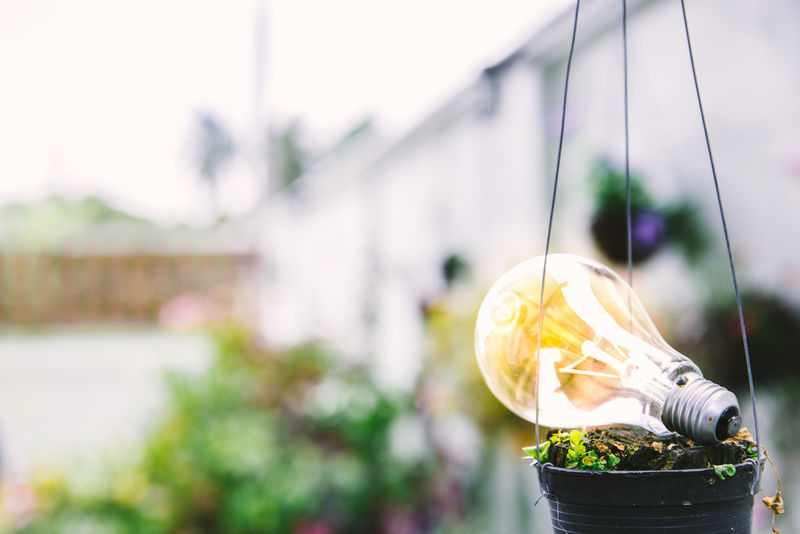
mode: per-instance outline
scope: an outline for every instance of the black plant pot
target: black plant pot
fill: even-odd
[[[649,258],[661,249],[665,243],[667,235],[667,228],[665,216],[659,212],[651,210],[640,210],[632,213],[631,224],[631,241],[632,263],[639,263]],[[627,262],[627,221],[625,211],[613,210],[600,211],[594,215],[591,229],[595,242],[602,252],[613,262],[621,264]]]
[[[540,483],[549,503],[551,518],[555,534],[660,533],[680,534],[751,533],[753,502],[753,483],[756,470],[755,460],[736,465],[736,474],[721,481],[712,468],[704,469],[653,471],[588,471],[560,468],[547,463],[542,467]]]

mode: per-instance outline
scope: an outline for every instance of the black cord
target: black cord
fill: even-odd
[[[624,102],[625,158],[626,202],[627,255],[628,285],[630,286],[628,293],[629,331],[632,330],[632,318],[630,318],[633,281],[632,242],[631,192],[630,168],[629,163],[629,114],[628,91],[628,58],[627,35],[627,4],[626,0],[622,0],[622,28],[623,42]]]
[[[561,122],[554,181],[547,228],[541,287],[540,293],[538,323],[535,395],[535,436],[537,447],[537,465],[541,477],[541,460],[539,446],[540,441],[539,428],[539,381],[541,341],[544,290],[546,278],[547,262],[550,244],[553,219],[563,145],[569,78],[574,51],[580,4],[580,0],[576,0],[575,13],[570,48],[567,62],[561,116]]]
[[[741,298],[736,276],[733,258],[721,196],[703,107],[698,84],[685,7],[685,1],[681,0],[681,5],[692,73],[710,164],[722,226],[734,289],[746,363],[752,406],[755,434],[757,456],[760,460],[760,446],[759,431],[752,369]],[[760,465],[756,470],[753,486],[753,493],[757,487],[760,477]]]

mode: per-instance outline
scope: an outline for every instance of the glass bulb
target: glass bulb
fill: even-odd
[[[536,421],[536,392],[538,359],[539,424],[554,427],[575,427],[614,424],[632,424],[663,435],[675,430],[699,443],[715,443],[737,434],[741,422],[737,400],[731,392],[705,379],[697,365],[665,342],[630,287],[612,270],[594,261],[568,254],[550,254],[547,261],[547,276],[544,282],[540,353],[537,359],[539,327],[538,318],[544,256],[531,259],[511,269],[494,284],[481,305],[476,326],[476,356],[485,381],[495,396],[514,413],[532,422]]]

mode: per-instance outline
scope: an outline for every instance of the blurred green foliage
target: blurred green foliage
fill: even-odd
[[[429,407],[435,412],[456,411],[465,415],[475,422],[482,433],[489,438],[506,433],[515,441],[527,445],[532,435],[532,426],[515,415],[498,401],[486,385],[475,360],[474,347],[474,329],[476,314],[462,314],[454,310],[464,308],[477,310],[479,306],[467,306],[456,304],[445,298],[428,305],[424,310],[424,319],[429,346],[425,367],[420,377],[420,387],[423,392],[434,388],[439,391],[440,400]]]
[[[800,362],[796,355],[800,339],[800,310],[779,295],[750,290],[742,293],[742,304],[754,380],[760,387],[769,386],[773,392],[783,389],[796,391],[800,368]],[[748,382],[738,310],[732,294],[710,299],[705,305],[696,332],[685,332],[683,339],[677,339],[677,347],[694,357],[709,378],[736,391],[748,390]]]
[[[438,419],[460,409],[459,399],[468,399],[467,410],[497,426],[508,414],[495,408],[486,411],[460,390],[468,381],[449,356],[447,365],[431,364],[420,380],[418,391],[391,394],[377,388],[365,367],[346,363],[346,359],[312,343],[277,352],[260,348],[245,329],[230,326],[217,331],[218,354],[212,368],[200,377],[173,376],[169,379],[170,407],[147,441],[140,458],[109,470],[88,488],[57,476],[39,477],[34,486],[40,506],[33,519],[18,531],[25,534],[64,533],[142,534],[171,533],[291,533],[295,534],[468,532],[466,525],[482,510],[481,474],[451,458],[453,452],[432,437]],[[424,443],[413,450],[404,450],[405,443],[401,422],[419,421]],[[442,337],[436,343],[446,354],[454,354],[446,344],[461,337],[452,333],[453,322],[436,326]],[[445,379],[454,403],[445,402],[431,391]],[[440,312],[438,321],[451,321],[449,313]]]
[[[152,226],[152,223],[117,209],[95,196],[73,199],[57,196],[51,196],[35,202],[25,203],[13,203],[0,206],[0,239],[5,247],[28,248],[44,248],[59,245],[67,238],[93,225],[112,223],[122,223],[138,226]]]
[[[0,217],[7,221],[23,219],[30,223],[31,221],[56,219],[60,222],[68,220],[86,223],[115,221],[136,222],[145,223],[145,220],[134,216],[113,207],[98,197],[94,196],[72,199],[59,196],[51,196],[35,202],[27,203],[13,203],[0,206]]]
[[[596,211],[604,211],[625,212],[627,201],[627,192],[624,172],[620,170],[607,161],[602,159],[595,162],[589,174],[589,179],[594,191],[594,202]],[[631,208],[632,212],[654,209],[656,204],[642,183],[640,178],[631,172],[630,186],[631,194]]]

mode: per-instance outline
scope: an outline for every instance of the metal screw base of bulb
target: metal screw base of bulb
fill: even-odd
[[[668,429],[684,435],[700,444],[707,445],[715,444],[737,434],[741,424],[737,399],[733,393],[721,386],[697,375],[683,375],[668,394],[662,411],[662,421]]]

